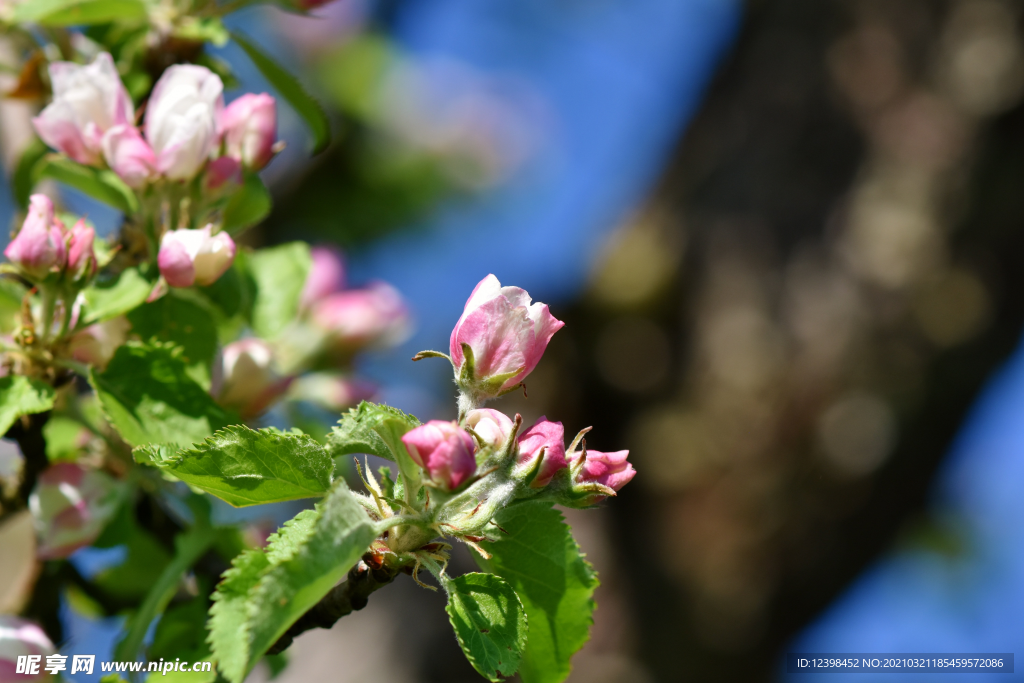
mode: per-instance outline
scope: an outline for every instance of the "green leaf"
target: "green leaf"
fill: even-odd
[[[232,563],[232,567],[226,571],[212,598],[213,602],[210,611],[208,642],[222,672],[231,680],[242,680],[248,668],[249,656],[249,636],[248,601],[260,578],[271,567],[263,550],[253,549],[238,555]]]
[[[150,292],[153,285],[143,277],[137,268],[128,268],[114,278],[94,284],[83,291],[86,312],[83,320],[83,324],[91,324],[126,314],[144,303]]]
[[[145,4],[140,0],[33,0],[15,5],[14,22],[32,22],[47,26],[74,26],[101,23],[117,20],[122,22],[145,19],[147,15]]]
[[[493,682],[515,674],[523,652],[527,645],[527,615],[519,598],[511,585],[494,574],[468,573],[445,582],[448,598],[447,612],[460,645],[469,661],[480,674]]]
[[[311,264],[310,247],[304,242],[293,242],[253,252],[248,259],[251,274],[256,284],[256,293],[252,316],[252,324],[256,335],[267,340],[276,337],[297,314],[301,295]]]
[[[223,229],[230,234],[234,235],[260,222],[270,213],[272,206],[272,199],[270,193],[257,173],[246,171],[244,178],[243,186],[228,200],[223,212]]]
[[[147,648],[146,659],[155,662],[158,658],[173,662],[177,658],[187,662],[211,661],[210,649],[204,637],[207,612],[207,591],[201,586],[198,596],[189,601],[171,606],[161,617],[156,629],[151,647]],[[153,676],[151,680],[158,680],[162,683],[211,683],[216,680],[216,672],[211,665],[209,672],[195,672],[187,670],[161,672],[160,678]]]
[[[155,339],[159,341],[174,343],[183,349],[182,359],[188,366],[190,376],[206,389],[210,386],[211,368],[217,348],[217,331],[213,315],[198,297],[189,297],[189,290],[177,291],[173,289],[165,295],[152,303],[145,303],[131,311],[128,316],[133,331],[144,340]]]
[[[91,435],[86,427],[79,421],[62,416],[56,415],[50,418],[43,427],[43,434],[46,444],[45,449],[47,460],[51,463],[62,461],[76,461],[83,448],[83,444]]]
[[[570,658],[588,641],[594,607],[593,594],[599,583],[593,568],[584,558],[561,514],[547,502],[523,502],[501,511],[494,520],[508,533],[496,542],[483,542],[483,546],[493,557],[489,560],[476,559],[481,568],[504,578],[514,587],[526,610],[530,626],[529,640],[519,671],[523,683],[556,683],[565,679],[571,670]]]
[[[176,556],[165,568],[146,596],[139,608],[126,624],[124,637],[115,648],[115,658],[124,661],[134,661],[138,658],[144,637],[153,619],[164,610],[177,591],[179,582],[196,561],[209,549],[215,539],[216,531],[205,526],[196,526],[175,538]]]
[[[91,372],[90,380],[108,418],[127,443],[134,446],[149,444],[175,444],[184,447],[200,442],[215,431],[240,421],[237,417],[217,405],[206,391],[190,375],[180,349],[166,344],[130,342],[118,349],[104,373]]]
[[[0,278],[0,333],[10,333],[14,331],[20,322],[20,317],[22,309],[22,303],[27,292],[26,288],[19,282],[6,278]]]
[[[415,495],[421,480],[421,470],[411,459],[401,439],[403,435],[421,424],[417,418],[390,406],[363,401],[356,408],[350,409],[333,429],[328,438],[327,447],[333,457],[356,453],[375,455],[397,463],[410,496]]]
[[[356,407],[351,409],[343,415],[328,437],[328,447],[334,457],[350,454],[370,454],[397,462],[397,451],[406,452],[400,438],[407,432],[421,424],[416,417],[391,406],[363,401]]]
[[[197,17],[182,16],[179,21],[173,34],[175,38],[193,41],[208,42],[217,47],[223,47],[231,37],[220,18],[214,17],[201,18]]]
[[[167,458],[166,450],[159,454],[153,447],[140,449],[141,453],[162,470],[193,486],[216,496],[236,507],[246,506],[321,496],[330,489],[334,463],[322,446],[308,436],[281,433],[266,429],[255,431],[243,425],[235,425],[219,431],[201,443]]]
[[[337,584],[360,558],[376,535],[375,527],[342,479],[314,512],[302,513],[273,536],[266,552],[244,556],[236,561],[215,594],[210,623],[210,641],[221,672],[231,683],[241,683],[249,671],[278,638]]]
[[[0,379],[0,434],[5,434],[19,417],[25,415],[39,413],[47,411],[53,408],[56,393],[53,387],[43,382],[20,375],[11,375]]]
[[[20,207],[24,208],[28,207],[28,200],[37,181],[36,168],[42,158],[49,152],[49,148],[37,137],[33,135],[32,140],[22,153],[19,159],[11,180],[12,190],[15,199]]]
[[[139,208],[135,194],[113,171],[96,169],[79,164],[59,155],[48,155],[39,161],[34,171],[37,181],[47,177],[68,185],[127,214],[135,213]],[[30,2],[20,5],[20,7],[34,4]]]
[[[232,32],[231,37],[246,53],[250,59],[272,86],[293,108],[305,122],[314,138],[313,153],[319,153],[330,143],[330,125],[325,113],[319,103],[311,97],[297,79],[248,39],[236,32]]]

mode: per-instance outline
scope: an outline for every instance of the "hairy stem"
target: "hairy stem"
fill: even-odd
[[[268,651],[268,654],[277,654],[287,649],[298,635],[314,628],[330,628],[341,618],[366,606],[370,594],[392,582],[404,568],[400,566],[391,566],[385,563],[378,568],[373,568],[367,563],[372,561],[370,554],[366,556],[350,570],[346,581],[335,587],[288,629]]]

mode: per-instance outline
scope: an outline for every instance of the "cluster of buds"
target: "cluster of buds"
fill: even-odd
[[[4,251],[15,272],[34,284],[62,281],[72,282],[82,286],[96,274],[97,260],[94,250],[95,231],[83,219],[79,219],[69,231],[55,213],[51,200],[43,194],[31,195],[27,216],[18,233]]]
[[[344,262],[340,253],[331,248],[317,247],[311,251],[312,264],[300,298],[301,318],[275,340],[248,338],[226,345],[215,369],[212,391],[219,403],[236,411],[245,419],[258,416],[274,403],[285,396],[315,404],[330,412],[337,413],[373,396],[377,387],[334,369],[347,363],[354,354],[367,348],[388,346],[404,339],[409,327],[408,309],[400,294],[390,285],[378,282],[361,289],[346,289]],[[171,286],[178,286],[164,270],[163,253],[161,249],[161,270]],[[177,231],[169,234],[196,233],[201,231]],[[205,284],[197,274],[196,283]]]
[[[420,475],[403,470],[405,507],[418,512],[416,523],[397,527],[386,539],[392,553],[413,552],[434,533],[457,537],[486,555],[480,540],[494,540],[494,514],[514,501],[529,499],[547,500],[571,507],[588,507],[616,494],[636,474],[626,451],[606,453],[587,449],[584,436],[591,428],[583,429],[566,448],[563,424],[542,417],[526,430],[518,413],[514,418],[479,404],[516,388],[537,364],[553,334],[564,325],[541,303],[534,303],[523,289],[502,286],[492,274],[477,286],[451,336],[451,358],[460,392],[458,421],[433,420],[409,430],[400,438],[407,456]],[[392,514],[385,490],[395,487],[387,479],[383,488],[371,476],[367,483],[376,496],[363,502],[371,514],[384,519]],[[441,353],[427,351],[413,358],[448,357]],[[428,491],[424,496],[415,491],[417,478]]]
[[[279,147],[276,138],[276,104],[269,94],[245,95],[225,108],[222,79],[205,67],[189,64],[170,66],[156,83],[147,104],[142,130],[135,125],[134,107],[109,53],[100,53],[91,64],[81,65],[70,62],[54,62],[49,67],[54,100],[32,121],[43,142],[76,161],[89,166],[109,166],[130,186],[137,189],[159,180],[190,181],[209,165],[207,184],[214,187],[238,176],[241,169],[258,170],[267,164]]]

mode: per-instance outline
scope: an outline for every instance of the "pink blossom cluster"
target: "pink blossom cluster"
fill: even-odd
[[[95,275],[97,264],[94,249],[95,232],[83,219],[79,219],[69,231],[56,214],[51,200],[43,194],[31,195],[27,215],[17,235],[5,249],[4,254],[25,278],[35,283],[41,282],[52,274],[65,274],[74,281],[88,279]]]
[[[636,475],[626,450],[608,453],[586,449],[582,431],[566,451],[563,425],[543,417],[520,434],[520,415],[514,420],[498,410],[474,407],[517,387],[537,365],[554,333],[565,324],[552,316],[546,304],[534,303],[526,291],[516,287],[503,287],[494,275],[488,275],[473,291],[450,337],[450,357],[463,398],[459,406],[465,409],[458,422],[431,421],[406,433],[402,439],[412,460],[423,469],[430,480],[444,490],[454,491],[476,476],[487,451],[514,454],[514,477],[532,489],[543,489],[556,481],[577,504],[592,504],[620,489]]]
[[[280,340],[274,342],[255,338],[242,339],[228,344],[222,352],[212,392],[223,405],[239,411],[243,417],[254,417],[286,394],[314,403],[332,412],[338,412],[374,395],[375,387],[346,373],[325,369],[298,375],[310,365],[317,367],[343,365],[353,354],[368,348],[393,345],[404,339],[410,327],[409,309],[398,291],[384,282],[374,282],[363,288],[347,288],[344,263],[341,252],[329,247],[314,247],[311,251],[311,266],[300,299],[300,317],[305,321],[293,332],[305,339],[319,339],[311,358],[286,372],[280,366],[278,345]]]
[[[101,53],[88,65],[57,61],[49,66],[54,100],[32,122],[42,141],[79,163],[98,167],[108,165],[130,186],[137,189],[157,180],[190,181],[206,167],[208,187],[218,187],[230,180],[237,180],[242,169],[259,170],[273,157],[276,146],[276,104],[269,94],[246,94],[224,107],[222,79],[205,67],[189,64],[170,66],[156,83],[146,105],[143,127],[136,127],[132,102],[109,53]]]

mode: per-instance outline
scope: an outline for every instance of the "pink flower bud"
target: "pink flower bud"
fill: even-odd
[[[274,157],[274,146],[277,140],[276,129],[276,104],[274,98],[266,93],[257,94],[249,93],[239,97],[227,106],[219,115],[218,128],[223,138],[226,156],[240,160],[243,166],[252,170],[260,170]]]
[[[534,425],[522,433],[519,438],[519,457],[518,462],[521,466],[536,467],[536,458],[543,458],[535,476],[530,485],[534,488],[541,488],[547,485],[557,471],[567,466],[564,442],[564,429],[561,422],[550,422],[543,415]]]
[[[311,266],[301,298],[301,307],[306,310],[315,303],[331,294],[341,291],[345,285],[345,268],[341,252],[335,248],[320,246],[311,249]]]
[[[124,124],[112,128],[103,138],[102,146],[105,159],[107,163],[128,186],[139,189],[156,176],[157,159],[153,151],[133,124]]]
[[[101,369],[105,368],[118,348],[124,344],[131,326],[127,319],[121,316],[88,326],[77,332],[70,338],[68,348],[71,355],[75,360]]]
[[[20,231],[4,251],[5,256],[31,280],[41,280],[52,270],[60,270],[65,264],[67,254],[63,226],[54,216],[53,204],[44,194],[31,195],[28,213]]]
[[[467,302],[463,313],[451,334],[450,353],[456,369],[456,377],[460,377],[465,359],[461,344],[468,344],[473,351],[474,365],[470,386],[464,388],[482,399],[493,398],[515,387],[536,367],[551,338],[564,324],[551,315],[546,304],[533,302],[526,291],[517,287],[502,287],[495,275],[488,275],[476,287]]]
[[[217,190],[227,185],[241,185],[242,181],[242,167],[238,160],[228,156],[222,156],[210,162],[207,167],[205,179],[205,185],[208,190]]]
[[[16,683],[22,681],[48,681],[53,679],[45,669],[45,656],[57,653],[56,649],[44,631],[36,623],[11,615],[0,615],[0,683]],[[34,658],[28,670],[18,670],[19,657],[30,657]],[[27,659],[22,659],[22,668],[28,664]]]
[[[145,137],[155,154],[157,170],[167,178],[174,180],[188,180],[195,176],[210,156],[217,144],[217,119],[223,107],[223,83],[217,75],[202,66],[183,64],[169,67],[155,85],[147,106],[145,121]]]
[[[406,433],[402,438],[411,458],[426,471],[429,478],[447,490],[455,490],[475,472],[476,468],[473,439],[466,431],[453,422],[433,420]]]
[[[501,412],[493,409],[476,409],[468,412],[466,416],[466,425],[470,428],[486,443],[496,449],[500,449],[505,443],[514,426],[513,421]]]
[[[407,335],[410,325],[408,310],[400,294],[391,286],[382,282],[375,282],[364,289],[343,291],[329,296],[315,305],[310,314],[314,324],[328,333],[336,349],[345,352],[351,352],[369,346],[386,346],[398,343]]]
[[[79,163],[94,165],[99,163],[102,157],[102,144],[105,133],[119,124],[130,124],[133,108],[131,100],[121,81],[111,56],[107,53],[101,53],[88,65],[84,66],[69,62],[56,62],[48,66],[53,90],[53,100],[32,122],[41,139],[49,145]]]
[[[235,243],[225,231],[212,235],[212,224],[198,230],[182,229],[166,232],[162,240],[158,258],[158,266],[167,283],[172,287],[207,286],[218,280],[233,262],[236,251]]]
[[[328,4],[335,1],[333,0],[295,0],[298,7],[304,10],[312,10]]]
[[[76,464],[64,462],[51,466],[41,474],[29,500],[29,507],[34,517],[38,541],[37,554],[40,559],[59,559],[67,557],[79,548],[89,545],[96,539],[116,512],[120,498],[119,486],[109,475],[97,470],[88,470]]]
[[[90,278],[95,274],[97,267],[94,245],[95,230],[87,225],[84,218],[80,218],[71,229],[70,240],[68,248],[68,257],[67,270],[74,279]]]
[[[309,401],[329,411],[337,413],[356,405],[361,401],[372,399],[377,392],[377,387],[369,382],[335,373],[318,372],[304,375],[296,379],[289,387],[289,395],[295,399]]]
[[[596,483],[616,491],[620,490],[624,486],[635,476],[636,472],[632,465],[627,461],[629,450],[608,453],[586,450],[586,460],[576,476],[574,484],[581,484]],[[575,452],[570,457],[570,466],[574,471],[580,467],[579,459],[583,456],[583,452]],[[606,496],[600,495],[592,495],[585,500],[586,504],[593,504],[601,500]]]
[[[238,411],[246,419],[259,415],[288,389],[290,378],[283,377],[275,371],[273,349],[268,343],[260,339],[248,338],[229,343],[223,350],[213,392],[220,404]]]

